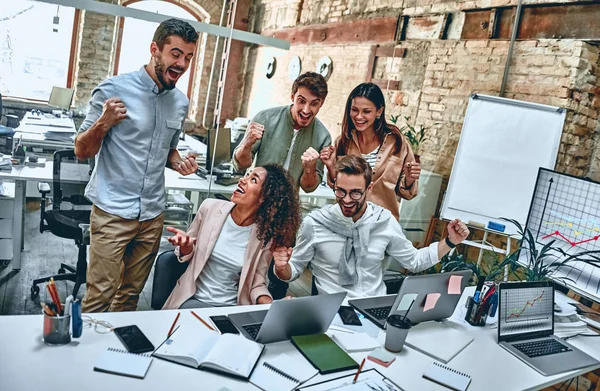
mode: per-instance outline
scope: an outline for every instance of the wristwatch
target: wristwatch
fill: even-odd
[[[449,239],[447,235],[445,238],[445,240],[446,244],[451,248],[455,248],[456,246],[456,244],[452,243]]]

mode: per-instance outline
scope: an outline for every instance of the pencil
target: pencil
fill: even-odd
[[[170,335],[171,335],[176,324],[180,315],[179,311],[178,314],[177,314],[175,319],[168,333],[168,336],[166,337],[170,337]]]
[[[366,358],[363,358],[363,359],[356,373],[352,383],[355,384],[362,369],[365,363]]]
[[[199,316],[193,311],[190,311],[192,314],[193,315],[199,320],[208,328],[213,331],[215,331],[213,327],[212,327]]]
[[[60,301],[60,297],[57,290],[56,285],[53,278],[50,279],[50,284],[52,288],[56,302],[55,300],[55,304],[57,305],[59,315],[62,314],[62,306]]]

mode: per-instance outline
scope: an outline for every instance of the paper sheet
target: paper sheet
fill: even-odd
[[[396,311],[407,311],[413,301],[417,298],[418,294],[414,293],[409,293],[411,294],[404,294],[398,306]]]
[[[440,293],[429,293],[426,298],[426,299],[423,311],[424,312],[428,311],[434,308],[441,295]]]
[[[453,275],[449,277],[448,294],[461,294],[461,288],[462,276],[460,275]]]

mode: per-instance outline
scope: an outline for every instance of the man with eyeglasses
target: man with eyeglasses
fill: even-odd
[[[289,282],[301,276],[310,261],[319,293],[347,292],[349,298],[386,295],[386,289],[383,280],[385,254],[394,259],[407,269],[414,272],[424,270],[434,265],[455,246],[465,240],[470,231],[458,218],[448,223],[448,236],[440,242],[433,243],[426,248],[416,249],[403,233],[401,227],[390,211],[365,200],[372,187],[372,169],[361,156],[347,155],[337,161],[334,189],[338,204],[329,205],[310,213],[304,220],[301,231],[294,248],[280,249],[274,252],[274,274],[283,281]]]

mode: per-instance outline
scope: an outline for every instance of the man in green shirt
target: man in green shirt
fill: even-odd
[[[234,152],[233,163],[236,170],[241,171],[251,166],[254,158],[256,167],[269,163],[281,164],[295,180],[297,190],[301,188],[308,193],[314,191],[321,182],[323,175],[323,164],[319,157],[320,151],[325,147],[331,145],[332,140],[328,130],[316,117],[325,100],[328,91],[326,81],[320,74],[313,72],[308,72],[299,76],[293,83],[291,96],[292,106],[282,106],[264,110],[255,115],[249,125],[243,140]]]

